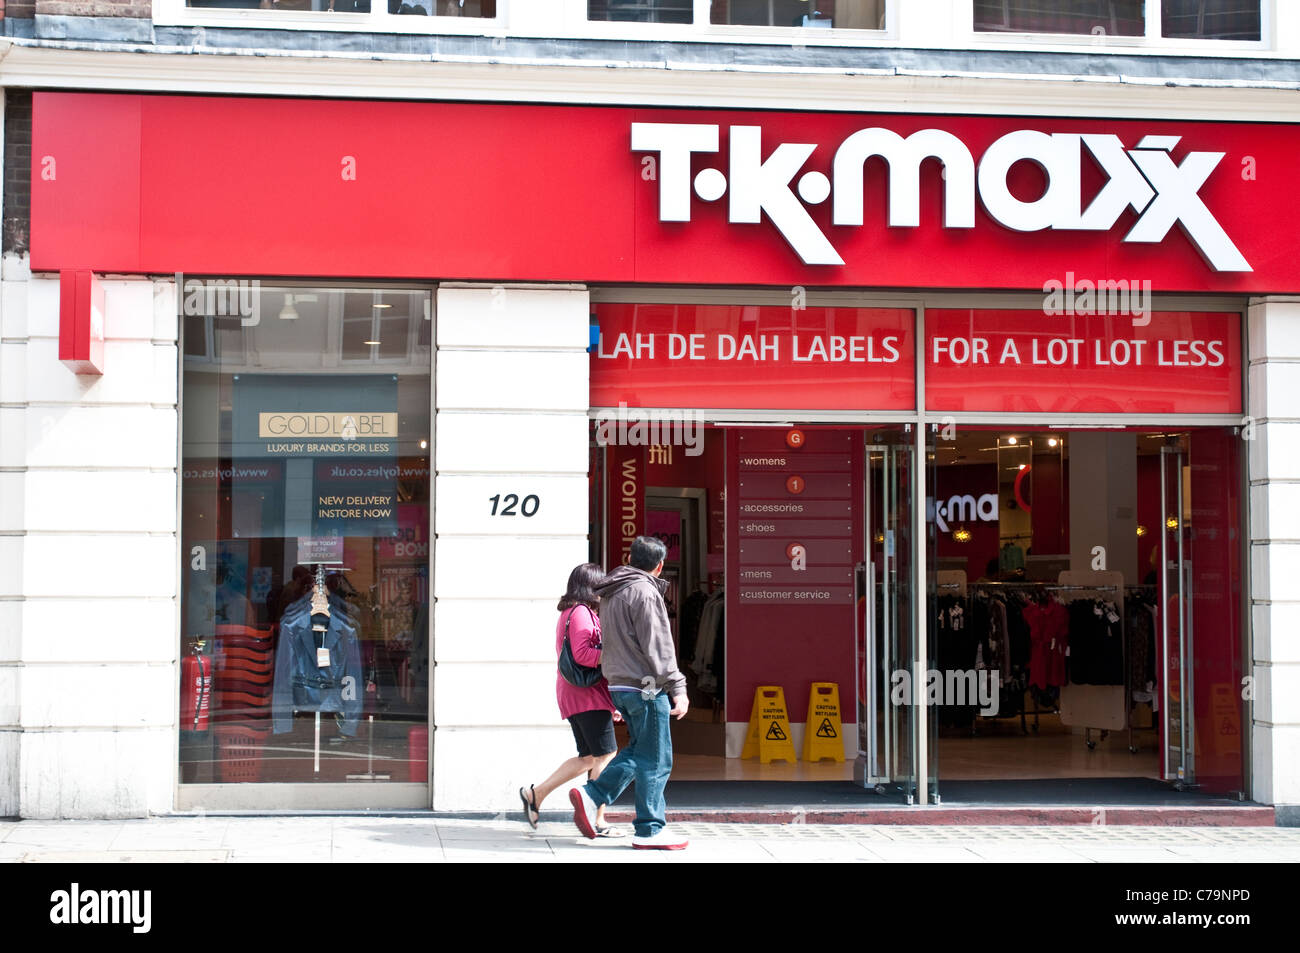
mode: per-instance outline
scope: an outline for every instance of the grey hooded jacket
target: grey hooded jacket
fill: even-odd
[[[624,565],[616,568],[594,588],[600,599],[599,611],[603,644],[601,667],[611,689],[644,689],[650,687],[667,691],[671,698],[686,692],[685,678],[678,668],[663,592],[669,584],[645,571]]]

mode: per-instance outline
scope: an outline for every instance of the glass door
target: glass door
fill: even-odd
[[[1161,732],[1162,777],[1180,790],[1195,784],[1194,688],[1192,684],[1191,569],[1189,546],[1189,521],[1191,510],[1185,453],[1181,445],[1162,446],[1160,455],[1161,531],[1158,616],[1159,620],[1160,670],[1163,675]]]
[[[912,803],[918,799],[919,766],[935,748],[922,742],[918,706],[924,704],[927,665],[918,662],[915,605],[915,511],[914,507],[915,453],[913,427],[864,433],[863,527],[865,560],[859,568],[859,679],[865,689],[859,711],[859,751],[854,779],[882,793],[896,793]]]

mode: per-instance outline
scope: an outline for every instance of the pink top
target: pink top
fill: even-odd
[[[561,612],[557,622],[555,646],[557,661],[562,650],[565,636],[566,621],[569,621],[568,636],[571,651],[577,663],[588,666],[599,666],[601,656],[599,619],[584,604]],[[567,682],[557,670],[556,679],[557,700],[562,718],[567,718],[580,712],[596,710],[615,711],[606,681],[602,678],[596,685],[584,688],[574,686]]]

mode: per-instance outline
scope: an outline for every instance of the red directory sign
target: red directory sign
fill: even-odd
[[[676,304],[598,304],[594,309],[601,336],[591,353],[591,406],[716,409],[803,409],[836,408],[905,410],[914,407],[914,315],[910,309],[806,308],[758,306]]]
[[[933,411],[973,411],[1035,413],[1238,413],[1242,410],[1241,330],[1239,313],[1153,312],[1135,318],[1130,315],[1052,315],[1038,311],[1008,310],[926,310],[926,409]]]

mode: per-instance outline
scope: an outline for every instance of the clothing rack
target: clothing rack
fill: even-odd
[[[1033,581],[990,581],[969,583],[971,588],[999,587],[1037,589],[1048,591],[1116,591],[1122,588],[1126,589],[1131,587],[1120,587],[1113,585],[1066,585]]]
[[[1129,745],[1130,752],[1135,754],[1139,751],[1134,734],[1135,730],[1132,714],[1138,702],[1134,696],[1140,690],[1131,681],[1132,669],[1131,657],[1126,657],[1126,680]],[[1141,730],[1158,731],[1157,717],[1158,707],[1156,700],[1160,698],[1159,670],[1157,670],[1151,693],[1152,697],[1151,702],[1147,703],[1151,709],[1152,723]],[[1157,586],[1153,584],[1129,584],[1124,587],[1126,594],[1131,593],[1142,603],[1147,596],[1156,597]],[[1126,644],[1126,656],[1130,656],[1135,651],[1133,640],[1136,636],[1136,632],[1129,632]],[[1126,613],[1125,622],[1127,628],[1128,617]]]
[[[1060,709],[1043,709],[1039,703],[1038,698],[1034,696],[1034,708],[1030,711],[1026,711],[1022,698],[1018,713],[1004,715],[1000,713],[992,716],[978,715],[979,718],[992,721],[1002,718],[1020,717],[1022,734],[1027,735],[1031,732],[1026,716],[1033,715],[1032,731],[1038,733],[1040,726],[1040,715],[1045,714],[1058,714]],[[1007,590],[1028,590],[1037,591],[1049,588],[1042,583],[1029,581],[1018,581],[1014,582],[974,582],[969,585],[968,590],[976,590],[991,587]],[[976,731],[973,724],[972,733]]]
[[[1124,601],[1124,579],[1121,572],[1108,570],[1063,570],[1058,577],[1058,585],[1071,587],[1070,591],[1093,594],[1093,598],[1100,598],[1102,593],[1111,593],[1118,615],[1121,660],[1124,670],[1119,685],[1083,683],[1073,681],[1078,661],[1077,653],[1072,651],[1071,682],[1062,687],[1061,698],[1062,723],[1084,728],[1085,744],[1090,751],[1096,748],[1092,735],[1094,728],[1100,731],[1101,740],[1105,740],[1111,731],[1129,727],[1127,697],[1129,693],[1127,663],[1126,623]]]

